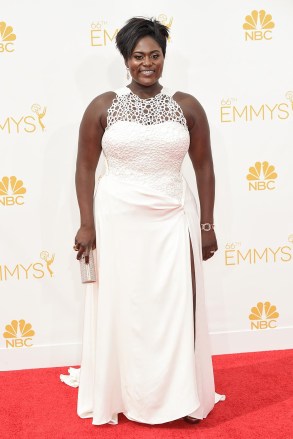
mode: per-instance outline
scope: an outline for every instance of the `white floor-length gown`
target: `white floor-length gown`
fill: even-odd
[[[127,87],[119,88],[108,112],[107,127],[101,142],[106,161],[106,171],[97,181],[94,204],[97,248],[95,255],[98,281],[86,287],[82,358],[79,380],[77,412],[81,418],[92,418],[95,425],[118,422],[118,413],[122,413],[131,420],[151,424],[163,423],[189,415],[201,419],[207,416],[217,401],[226,397],[215,392],[204,297],[199,210],[193,194],[181,172],[181,165],[189,147],[190,139],[185,118],[180,107],[173,98],[174,93],[164,87],[160,93],[149,99],[141,99]],[[196,284],[195,334],[194,330],[193,299],[189,235],[192,241]]]

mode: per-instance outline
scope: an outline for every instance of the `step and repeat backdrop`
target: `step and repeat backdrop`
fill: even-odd
[[[79,266],[72,247],[79,222],[79,215],[75,193],[74,178],[79,124],[86,106],[98,94],[127,85],[125,63],[115,47],[115,35],[128,19],[134,16],[155,17],[171,29],[162,81],[164,86],[190,93],[198,99],[206,110],[210,125],[216,178],[215,220],[219,249],[214,258],[204,263],[207,305],[213,354],[292,348],[293,188],[292,180],[293,166],[293,85],[291,45],[293,38],[293,3],[289,0],[257,1],[184,1],[180,3],[161,0],[150,0],[143,6],[129,0],[100,3],[91,0],[54,2],[25,0],[7,3],[0,10],[0,37],[1,95],[0,102],[0,203],[1,240],[0,255],[0,369],[5,370],[80,364],[84,298],[84,288],[80,280]],[[193,168],[187,155],[182,170],[195,194],[196,186]],[[97,170],[97,177],[104,172],[104,160],[102,155]]]

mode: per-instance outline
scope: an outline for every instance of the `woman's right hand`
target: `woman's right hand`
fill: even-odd
[[[81,226],[77,232],[76,236],[75,237],[75,245],[74,247],[77,252],[77,259],[80,260],[84,252],[85,259],[85,262],[88,263],[89,261],[89,253],[91,249],[95,249],[96,247],[96,236],[95,227],[93,226]]]

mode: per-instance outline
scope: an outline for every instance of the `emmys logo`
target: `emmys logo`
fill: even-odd
[[[241,265],[245,263],[251,265],[262,263],[284,263],[292,261],[292,245],[285,245],[279,246],[275,248],[271,247],[267,247],[259,249],[254,248],[249,248],[243,249],[241,242],[226,243],[224,255],[225,259],[225,266],[234,266]],[[290,235],[288,238],[289,243],[293,245],[293,235]]]
[[[251,313],[249,316],[251,323],[251,329],[272,329],[276,328],[277,324],[276,320],[279,316],[279,314],[276,310],[276,306],[273,305],[269,302],[259,302],[256,307],[251,307]]]
[[[5,326],[6,331],[3,334],[3,336],[6,340],[6,348],[13,348],[32,347],[32,338],[35,334],[35,332],[32,328],[32,325],[29,323],[27,323],[22,319],[18,321],[16,320],[12,320],[11,323]]]
[[[90,43],[92,47],[102,47],[106,46],[115,42],[115,38],[120,28],[110,27],[107,21],[100,20],[95,22],[92,22],[90,32]],[[169,28],[171,27],[173,21],[173,17],[168,18],[166,14],[160,14],[156,19]]]
[[[49,252],[43,250],[40,254],[41,261],[34,261],[28,264],[24,264],[18,263],[13,266],[9,266],[5,264],[0,265],[0,281],[8,281],[12,279],[17,280],[41,279],[49,275],[51,279],[53,276],[52,265],[56,256],[53,254],[50,256]]]
[[[249,168],[249,174],[245,177],[249,182],[249,190],[253,190],[257,191],[262,190],[267,190],[265,189],[271,190],[275,189],[275,179],[279,176],[275,171],[275,166],[271,165],[266,161],[262,162],[256,162],[254,166]]]
[[[245,16],[245,21],[243,25],[243,29],[245,30],[245,41],[251,40],[255,41],[264,40],[272,40],[272,33],[271,29],[275,28],[275,25],[270,14],[266,14],[266,11],[262,10],[259,11],[253,10],[250,15]]]
[[[43,120],[46,113],[46,107],[42,107],[38,104],[34,104],[30,107],[33,114],[25,114],[20,117],[15,118],[11,116],[6,117],[4,120],[0,121],[0,131],[1,131],[7,134],[11,134],[15,133],[18,134],[24,132],[30,134],[36,132],[39,128],[42,132],[45,130],[45,126]]]
[[[107,27],[107,22],[103,20],[95,22],[91,23],[91,27],[90,36],[91,46],[95,47],[102,46],[108,46],[106,45],[113,42],[119,30],[118,28],[113,29],[109,29],[108,25]]]
[[[23,185],[23,181],[18,179],[14,176],[8,177],[4,176],[0,182],[0,205],[7,206],[20,205],[24,205],[24,199],[23,195],[27,192]]]
[[[0,53],[7,52],[14,52],[14,41],[16,40],[16,36],[13,32],[13,30],[12,26],[6,26],[8,25],[4,22],[0,22]]]
[[[263,103],[259,105],[251,104],[239,105],[237,98],[225,98],[221,100],[220,109],[220,119],[221,123],[251,122],[258,121],[262,121],[285,120],[292,116],[293,110],[293,91],[288,91],[285,95],[286,100],[290,102],[283,101],[275,103]]]

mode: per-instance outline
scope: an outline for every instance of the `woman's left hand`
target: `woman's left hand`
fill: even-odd
[[[204,261],[210,259],[218,249],[217,241],[216,236],[214,230],[206,231],[202,230],[201,232],[202,240],[202,256]]]

